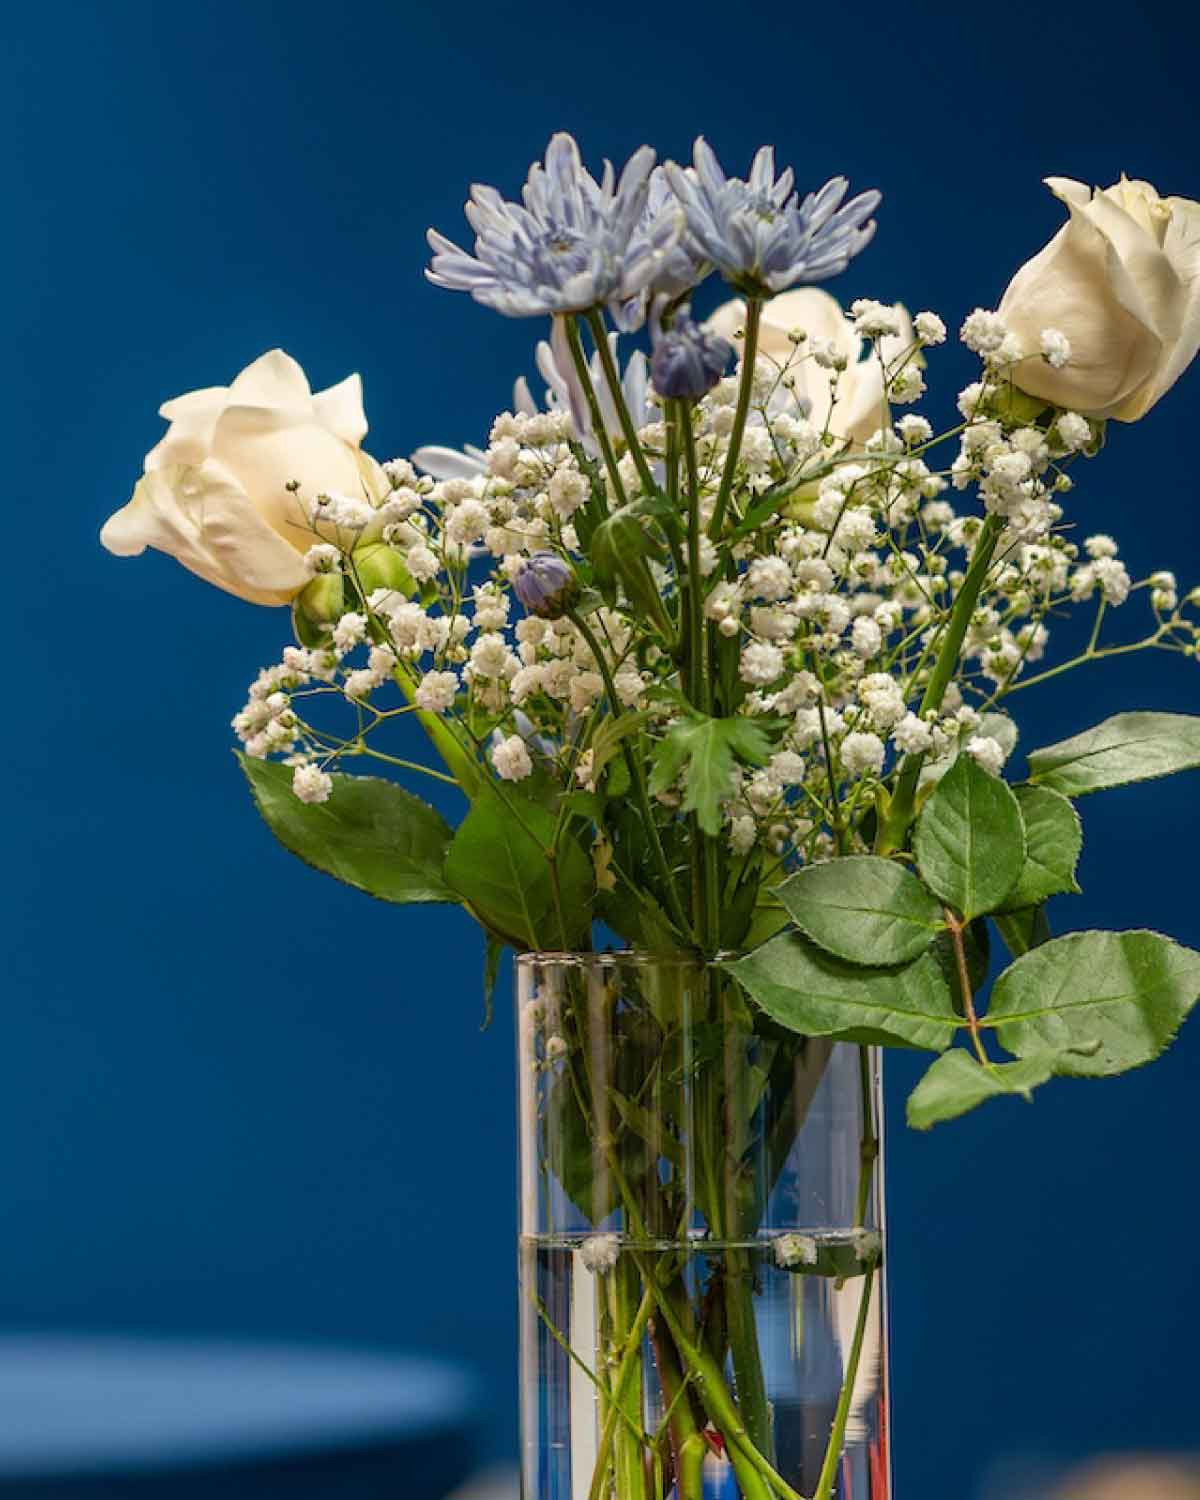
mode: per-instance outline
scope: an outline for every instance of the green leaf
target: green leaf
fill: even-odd
[[[1119,714],[1078,735],[1029,754],[1030,781],[1070,796],[1076,796],[1125,784],[1142,781],[1200,767],[1200,717],[1173,713],[1138,711]]]
[[[555,836],[556,818],[540,804],[517,799],[506,800],[491,790],[478,798],[455,835],[445,859],[445,880],[472,909],[487,928],[519,950],[578,947],[590,921],[594,876],[590,859],[574,838],[560,838],[556,863],[557,889],[548,855]]]
[[[1013,792],[1003,781],[983,770],[970,755],[961,755],[937,785],[918,819],[913,846],[921,876],[938,897],[968,919],[1000,907],[1014,886],[1025,863],[1025,839],[1020,810]]]
[[[670,625],[662,604],[661,595],[648,566],[648,560],[663,561],[667,555],[666,548],[650,534],[634,508],[630,506],[619,510],[597,526],[591,538],[589,556],[596,585],[610,605],[616,602],[618,582],[622,585],[629,600],[638,610],[652,618],[660,625]]]
[[[1005,899],[1005,909],[1018,910],[1039,905],[1051,896],[1064,893],[1079,893],[1075,872],[1082,845],[1082,826],[1075,808],[1066,797],[1046,787],[1027,785],[1013,789],[1025,824],[1026,860],[1016,884]]]
[[[907,1119],[910,1127],[925,1131],[935,1124],[958,1117],[991,1098],[1016,1095],[1030,1101],[1033,1088],[1047,1081],[1056,1071],[1052,1057],[1034,1058],[984,1067],[964,1050],[957,1048],[937,1058],[924,1075],[907,1101]]]
[[[854,855],[803,868],[778,887],[778,894],[795,922],[811,940],[830,953],[859,965],[884,966],[903,964],[919,956],[945,926],[941,905],[912,873],[894,861],[870,855]]]
[[[292,768],[276,762],[266,762],[238,753],[238,761],[249,783],[259,811],[281,844],[308,864],[380,899],[400,903],[453,903],[459,899],[443,877],[443,865],[453,831],[437,811],[390,780],[334,773],[331,797],[323,804],[304,804],[291,792]]]
[[[493,1018],[495,992],[504,945],[494,934],[485,931],[484,1011],[484,1017],[480,1030],[485,1031],[489,1028]]]
[[[1050,940],[1051,934],[1044,904],[994,914],[993,919],[1007,947],[1015,958]]]
[[[684,812],[695,812],[701,829],[714,838],[721,832],[720,805],[731,793],[735,759],[757,766],[765,764],[771,753],[771,740],[765,728],[748,717],[712,718],[694,713],[674,723],[658,746],[649,785],[650,792],[656,795],[670,788],[686,765]]]
[[[592,779],[595,780],[620,749],[622,742],[628,737],[641,731],[652,717],[648,710],[633,712],[628,711],[606,715],[593,735],[590,746],[593,755],[592,766]]]
[[[564,1069],[554,1080],[547,1093],[542,1118],[542,1152],[551,1170],[568,1197],[591,1223],[598,1224],[611,1212],[617,1201],[617,1191],[613,1173],[607,1169],[603,1155],[596,1146],[569,1075]]]
[[[1116,932],[1093,931],[1071,934],[1050,940],[1016,960],[996,981],[986,1020],[1006,1049],[1021,1057],[1060,1055],[1055,1071],[1073,1076],[1106,1076],[1152,1061],[1167,1047],[1200,994],[1200,954],[1149,931]]]
[[[725,965],[763,1011],[788,1029],[808,1036],[827,1036],[847,1041],[944,1051],[961,1022],[954,1011],[950,989],[937,962],[928,952],[907,967],[874,970],[859,968],[824,953],[798,934],[785,932],[743,958]]]

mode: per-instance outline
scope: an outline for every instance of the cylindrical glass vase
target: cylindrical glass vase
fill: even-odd
[[[890,1500],[878,1054],[870,1048],[795,1036],[756,1010],[722,965],[620,952],[605,954],[529,954],[518,960],[518,1060],[520,1087],[520,1255],[523,1500]]]

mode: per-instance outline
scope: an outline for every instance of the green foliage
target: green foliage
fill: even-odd
[[[917,822],[913,845],[922,878],[940,900],[968,919],[1000,907],[1014,887],[1026,862],[1025,838],[1020,809],[1010,787],[981,768],[971,756],[961,755],[935,788]]]
[[[796,933],[783,933],[745,957],[725,965],[764,1012],[786,1028],[810,1036],[825,1036],[848,1041],[942,1051],[949,1045],[959,1024],[949,985],[936,959],[928,953],[901,968],[863,969],[827,954]]]
[[[484,1016],[480,1030],[487,1030],[493,1020],[495,991],[504,949],[503,943],[492,933],[485,931],[484,996]]]
[[[1056,1056],[1055,1072],[1075,1076],[1105,1076],[1147,1063],[1162,1054],[1200,994],[1200,954],[1149,931],[1114,932],[1090,931],[1054,938],[1020,957],[997,979],[986,1019],[1003,1046],[1020,1057]]]
[[[686,766],[684,812],[695,812],[700,828],[711,837],[718,837],[722,829],[720,805],[731,793],[735,760],[756,766],[765,764],[771,753],[771,739],[766,729],[755,720],[743,717],[713,718],[693,712],[673,724],[657,748],[648,789],[654,796],[669,789]]]
[[[237,757],[261,814],[282,845],[310,865],[379,899],[400,903],[455,902],[460,898],[443,877],[443,867],[453,831],[436,810],[391,781],[374,777],[333,774],[333,792],[326,803],[304,804],[291,792],[292,769],[284,764],[255,759],[239,753]]]
[[[594,874],[589,857],[571,836],[559,839],[555,860],[549,858],[556,831],[556,818],[542,806],[511,794],[506,798],[491,790],[478,798],[452,840],[445,862],[445,880],[493,934],[520,950],[578,947],[588,931]]]
[[[926,1130],[935,1124],[958,1117],[992,1098],[1016,1095],[1030,1101],[1033,1088],[1047,1081],[1055,1072],[1052,1058],[1034,1058],[984,1066],[961,1048],[956,1048],[935,1059],[907,1100],[907,1121],[914,1129]]]
[[[993,919],[1007,947],[1015,958],[1050,940],[1051,934],[1044,904],[994,914]]]
[[[616,604],[619,583],[634,608],[647,618],[654,619],[670,635],[672,627],[665,613],[659,589],[648,566],[649,561],[663,561],[667,555],[665,547],[650,532],[635,506],[626,506],[599,524],[592,535],[590,546],[590,559],[594,581],[603,598],[611,605]]]
[[[859,965],[880,966],[904,964],[924,952],[945,924],[940,904],[912,873],[897,862],[869,855],[844,857],[802,869],[780,885],[777,893],[798,927],[814,942],[832,954]]]
[[[1078,735],[1029,754],[1030,781],[1072,797],[1200,767],[1200,716],[1146,711],[1121,713]]]
[[[610,714],[604,718],[592,737],[590,746],[593,755],[592,766],[592,778],[597,778],[619,752],[624,741],[642,730],[652,717],[648,711],[626,711],[619,714]]]
[[[1014,788],[1025,830],[1026,858],[1017,882],[1005,898],[1004,909],[1015,911],[1038,906],[1051,896],[1063,893],[1079,893],[1075,872],[1082,845],[1082,826],[1072,803],[1061,794],[1045,787],[1028,785]]]
[[[991,944],[987,918],[977,918],[964,926],[962,939],[967,970],[967,979],[972,997],[978,994],[986,981],[989,970]],[[932,951],[942,969],[952,992],[956,1013],[964,1015],[966,1007],[956,949],[951,932],[942,932],[935,940]]]

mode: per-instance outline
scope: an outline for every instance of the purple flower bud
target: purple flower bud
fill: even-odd
[[[733,355],[733,349],[726,340],[695,323],[684,308],[677,313],[669,330],[656,336],[651,361],[652,384],[659,395],[668,399],[699,400],[718,383]]]
[[[513,581],[512,588],[518,599],[529,613],[540,618],[552,620],[560,618],[570,609],[580,594],[580,584],[571,566],[556,554],[549,551],[537,551],[531,555]]]

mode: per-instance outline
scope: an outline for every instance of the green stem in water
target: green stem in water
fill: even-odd
[[[617,1495],[623,1500],[646,1500],[646,1470],[643,1458],[645,1444],[636,1435],[642,1421],[644,1396],[641,1359],[635,1359],[612,1393],[613,1408],[619,1410],[623,1419],[614,1436],[614,1453]],[[621,1256],[609,1277],[613,1311],[614,1331],[618,1339],[625,1339],[639,1317],[635,1301],[638,1281],[636,1268],[626,1256]]]
[[[728,1340],[733,1363],[735,1385],[739,1407],[743,1414],[749,1439],[764,1457],[774,1457],[774,1442],[771,1410],[766,1391],[754,1309],[753,1269],[746,1251],[726,1251],[725,1304]]]
[[[744,1422],[727,1389],[722,1372],[708,1353],[690,1336],[677,1303],[680,1292],[657,1287],[657,1301],[681,1355],[692,1372],[701,1399],[715,1427],[721,1432],[736,1473],[743,1500],[770,1500],[776,1494],[787,1500],[803,1500],[752,1442]],[[643,1276],[653,1284],[653,1268],[643,1270]]]
[[[746,323],[742,362],[742,372],[734,424],[731,431],[725,466],[709,528],[709,536],[715,541],[719,539],[730,497],[751,401],[763,302],[757,298],[748,298],[746,305]]]
[[[675,1460],[676,1478],[676,1500],[703,1500],[703,1462],[708,1449],[693,1414],[678,1354],[668,1328],[659,1319],[652,1326],[652,1337],[659,1378],[668,1412],[668,1428]]]
[[[612,1387],[612,1398],[609,1404],[599,1442],[588,1500],[604,1500],[609,1459],[619,1419],[626,1420],[628,1392],[640,1370],[642,1339],[654,1305],[652,1294],[648,1290],[644,1295],[628,1334]]]
[[[958,664],[963,643],[1004,526],[1003,518],[990,514],[984,522],[971,563],[953,608],[930,679],[920,705],[920,715],[939,709]],[[911,753],[905,756],[888,812],[881,824],[875,852],[880,855],[888,855],[903,847],[914,815],[916,792],[925,753]]]
[[[812,1500],[831,1500],[845,1441],[845,1433],[857,1378],[869,1315],[876,1269],[872,1266],[866,1270],[854,1333],[845,1369],[844,1379],[824,1460]]]

